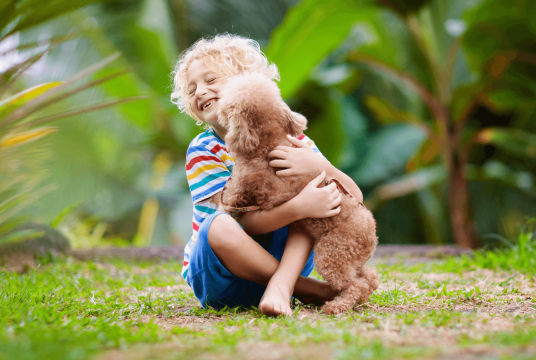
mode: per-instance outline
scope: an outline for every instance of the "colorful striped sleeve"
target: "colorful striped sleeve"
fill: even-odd
[[[299,136],[298,139],[304,142],[308,145],[317,153],[325,157],[321,152],[314,142],[314,141],[304,134],[303,134]]]
[[[232,168],[227,160],[224,155],[228,156],[225,148],[213,137],[207,137],[194,139],[187,150],[186,163],[186,168],[187,178],[191,193],[194,205],[212,196],[222,190],[225,184],[230,176]]]

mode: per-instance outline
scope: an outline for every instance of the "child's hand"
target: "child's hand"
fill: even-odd
[[[270,166],[275,167],[286,168],[276,172],[276,175],[281,176],[316,174],[323,171],[326,171],[331,165],[328,160],[323,157],[316,154],[314,150],[305,143],[287,134],[288,141],[298,147],[296,148],[285,146],[277,146],[273,151],[269,153],[269,158],[277,158],[269,162]]]
[[[317,188],[326,177],[326,174],[323,170],[322,173],[314,179],[295,197],[290,201],[292,201],[300,218],[324,218],[334,216],[339,214],[342,195],[338,190],[335,183],[334,183],[322,188]]]

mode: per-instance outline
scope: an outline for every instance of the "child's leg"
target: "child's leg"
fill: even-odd
[[[301,232],[293,231],[289,235],[283,256],[281,271],[278,270],[280,266],[279,261],[275,258],[254,240],[244,232],[242,228],[230,216],[217,216],[213,221],[208,232],[208,241],[212,250],[224,266],[235,276],[263,285],[268,285],[263,301],[263,309],[270,313],[277,314],[290,312],[289,302],[292,294],[301,300],[316,303],[322,303],[334,297],[336,293],[327,283],[299,275],[310,253],[312,246],[312,241]],[[271,280],[277,270],[277,277]],[[287,304],[282,308],[281,303]]]
[[[290,229],[287,241],[281,261],[276,271],[269,281],[268,285],[259,305],[259,310],[264,314],[270,315],[287,314],[291,314],[290,303],[291,295],[293,294],[295,285],[314,245],[313,241],[307,233],[302,230]]]

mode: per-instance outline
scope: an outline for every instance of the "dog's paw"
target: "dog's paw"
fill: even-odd
[[[348,307],[342,304],[337,301],[330,301],[325,303],[326,304],[321,307],[322,312],[329,315],[340,314],[347,311]]]
[[[379,287],[379,278],[376,270],[375,267],[369,266],[364,266],[362,270],[362,273],[370,287],[372,288],[370,292],[371,293]]]

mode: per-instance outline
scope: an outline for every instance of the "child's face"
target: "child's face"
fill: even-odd
[[[223,76],[213,71],[207,67],[202,59],[196,59],[191,63],[187,72],[187,77],[188,81],[186,89],[190,100],[191,107],[193,111],[199,119],[220,131],[221,126],[217,123],[217,116],[219,93],[223,87]]]

